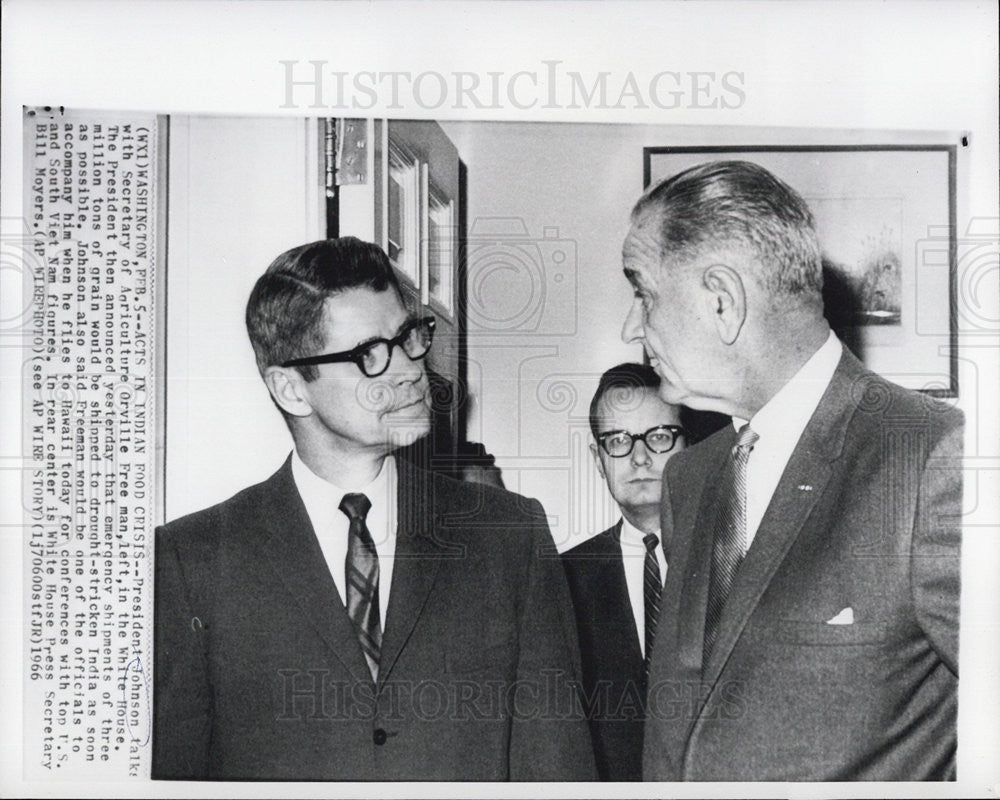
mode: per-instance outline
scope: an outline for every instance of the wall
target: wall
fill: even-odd
[[[559,548],[572,539],[602,530],[614,517],[614,507],[592,465],[588,449],[587,406],[600,372],[619,361],[641,359],[641,349],[621,343],[620,330],[632,292],[621,273],[620,245],[627,228],[629,207],[642,188],[642,154],[634,134],[618,126],[590,126],[442,123],[468,168],[468,378],[472,397],[467,437],[481,441],[496,456],[507,487],[542,500]]]
[[[302,119],[172,116],[170,122],[170,155],[167,274],[167,354],[165,518],[170,519],[212,505],[269,476],[291,450],[291,439],[258,374],[243,323],[245,304],[255,281],[276,255],[291,247],[322,237],[316,122]]]

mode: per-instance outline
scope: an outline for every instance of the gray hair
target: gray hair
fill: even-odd
[[[722,161],[701,164],[664,180],[651,188],[639,199],[632,212],[633,222],[648,213],[656,213],[659,224],[659,255],[686,260],[704,248],[717,245],[723,249],[735,242],[753,255],[760,265],[755,274],[763,286],[776,295],[795,296],[805,302],[821,302],[822,280],[822,259],[812,214],[802,197],[789,186],[758,165],[742,161]]]

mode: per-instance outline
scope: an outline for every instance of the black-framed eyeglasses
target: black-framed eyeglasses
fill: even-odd
[[[304,366],[331,363],[354,362],[366,377],[376,377],[384,373],[389,367],[394,349],[398,345],[412,362],[425,357],[430,349],[437,320],[432,315],[411,320],[400,330],[399,334],[391,339],[378,338],[364,343],[350,350],[289,360],[283,363],[282,367]]]
[[[640,434],[635,434],[622,430],[610,431],[600,434],[597,438],[602,449],[611,457],[620,458],[630,455],[636,441],[641,440],[651,453],[662,454],[670,451],[674,448],[679,437],[687,435],[683,427],[675,425],[662,425],[651,428]]]

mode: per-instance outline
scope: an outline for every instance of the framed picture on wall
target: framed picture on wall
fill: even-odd
[[[374,213],[373,226],[374,240],[385,250],[402,284],[412,291],[417,303],[432,308],[439,318],[452,326],[457,323],[458,208],[459,202],[458,155],[454,145],[435,122],[404,120],[379,120],[373,124],[373,136],[378,142],[374,157],[375,189],[370,195],[361,193],[352,207],[342,195],[339,218],[355,221],[364,217],[363,206],[370,203]],[[341,232],[359,233],[358,226],[344,225]]]
[[[426,273],[423,277],[424,302],[438,313],[453,322],[455,315],[455,258],[457,239],[457,224],[454,199],[450,198],[428,178],[425,169],[424,195],[426,206],[424,217],[426,227],[423,238],[425,250],[423,260]]]
[[[384,248],[391,262],[418,291],[420,287],[420,240],[421,236],[420,167],[418,160],[401,144],[390,137],[383,151],[385,160],[384,169],[386,184],[383,213]]]
[[[827,318],[843,342],[870,368],[901,385],[941,397],[957,397],[956,242],[956,147],[951,145],[836,145],[832,146],[779,146],[649,147],[644,149],[644,182],[647,187],[692,166],[709,161],[744,160],[763,166],[801,194],[812,209],[823,253],[824,301]]]

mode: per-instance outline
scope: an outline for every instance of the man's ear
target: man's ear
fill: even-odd
[[[598,472],[602,479],[607,480],[603,463],[600,456],[598,445],[590,442],[589,448],[594,459]]]
[[[295,368],[271,366],[264,371],[263,379],[275,403],[284,411],[292,416],[303,417],[310,415],[313,410],[308,398],[308,393],[305,389],[305,380]]]
[[[725,264],[715,264],[704,270],[702,277],[703,286],[710,294],[711,310],[717,331],[724,344],[731,345],[736,341],[746,319],[747,299],[744,281],[737,271]]]

